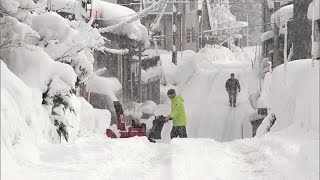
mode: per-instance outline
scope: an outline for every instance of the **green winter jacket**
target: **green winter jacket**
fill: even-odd
[[[183,105],[184,100],[182,96],[177,95],[172,101],[171,104],[171,110],[170,117],[171,117],[173,121],[173,125],[176,126],[186,126],[187,123],[185,111],[184,104]]]

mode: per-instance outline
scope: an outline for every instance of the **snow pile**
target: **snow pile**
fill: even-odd
[[[111,118],[111,114],[108,110],[104,109],[97,109],[93,108],[91,104],[87,102],[83,97],[79,98],[81,108],[78,110],[80,115],[80,130],[87,131],[89,131],[99,133],[105,133],[105,130],[110,126]]]
[[[198,69],[198,62],[197,55],[194,51],[188,50],[182,52],[183,55],[178,59],[178,66],[179,70],[177,75],[179,83],[179,85],[182,85],[188,82]]]
[[[261,42],[264,42],[268,40],[273,38],[274,36],[274,32],[272,31],[267,31],[263,33],[260,37]]]
[[[281,8],[273,14],[271,16],[271,23],[276,23],[276,25],[280,28],[279,33],[281,34],[285,34],[285,27],[286,21],[290,21],[293,17],[293,13],[294,5],[292,4],[290,5],[288,5]]]
[[[204,67],[208,65],[212,65],[214,63],[231,63],[229,62],[236,63],[240,63],[234,54],[231,50],[227,48],[222,46],[212,47],[207,46],[199,51],[198,56],[198,60],[201,61],[201,65]]]
[[[114,78],[107,78],[99,76],[93,75],[91,79],[89,80],[88,85],[89,91],[94,93],[103,94],[108,96],[113,100],[111,101],[116,101],[117,99],[116,94],[122,89],[122,85],[120,83],[118,79]]]
[[[156,107],[157,106],[155,102],[151,101],[147,101],[143,103],[138,103],[134,102],[133,105],[134,106],[130,109],[126,109],[125,111],[125,115],[127,116],[130,116],[134,118],[135,119],[141,119],[142,115],[145,114],[153,115],[155,111]]]
[[[320,18],[320,0],[315,0],[313,4],[313,2],[311,3],[310,4],[308,8],[308,19],[312,20],[313,19],[313,15],[314,15],[314,20],[319,20]],[[315,10],[314,14],[313,14],[313,10]]]
[[[179,69],[172,61],[172,54],[160,54],[160,62],[162,67],[163,73],[163,78],[161,82],[161,84],[176,84],[178,81],[176,74],[178,74],[179,70]]]
[[[142,68],[141,73],[141,79],[142,83],[148,83],[149,80],[159,77],[161,77],[162,74],[161,67],[157,67],[159,66],[155,67],[151,67],[146,70],[143,70]]]
[[[287,63],[287,72],[284,72],[284,64],[275,68],[270,78],[272,77],[271,84],[269,80],[265,80],[264,88],[262,93],[262,97],[266,103],[264,104],[275,114],[277,119],[274,125],[271,129],[271,131],[278,131],[289,127],[295,129],[294,131],[302,133],[305,132],[319,132],[319,62],[315,61],[315,67],[312,67],[312,60],[298,60]]]
[[[156,103],[155,103],[152,101],[147,101],[141,105],[139,111],[141,111],[143,113],[150,114],[154,114],[156,107]]]
[[[105,109],[94,109],[95,124],[96,124],[95,128],[95,132],[97,133],[101,133],[102,134],[106,132],[106,130],[110,125],[111,119],[111,115],[110,111],[109,111]]]

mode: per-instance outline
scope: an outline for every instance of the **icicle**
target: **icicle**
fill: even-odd
[[[285,24],[285,28],[284,43],[284,78],[285,84],[287,84],[287,80],[286,76],[287,72],[287,56],[288,58],[287,53],[287,42],[288,30],[287,25],[288,21],[286,21]]]

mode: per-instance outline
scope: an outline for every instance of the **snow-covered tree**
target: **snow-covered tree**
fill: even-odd
[[[235,38],[236,39],[242,38],[242,36],[240,32],[242,28],[248,25],[246,22],[241,21],[237,21],[235,16],[231,14],[230,9],[229,0],[210,0],[211,3],[207,3],[209,17],[211,30],[213,30],[212,36],[214,37],[215,43],[220,44],[224,43],[225,42],[233,42]]]
[[[53,141],[58,142],[57,135],[64,136],[67,141],[68,133],[70,127],[74,128],[78,125],[75,121],[78,117],[74,112],[75,94],[75,88],[80,84],[86,82],[88,78],[93,72],[93,57],[92,53],[93,49],[100,49],[104,43],[104,39],[96,29],[85,23],[80,21],[70,21],[53,12],[45,12],[46,0],[37,1],[27,0],[4,0],[0,2],[0,26],[1,32],[0,36],[1,40],[0,45],[0,58],[7,64],[8,68],[26,83],[30,87],[36,89],[36,93],[42,93],[43,103],[50,115],[52,121],[52,125],[56,128],[56,132],[48,132]]]

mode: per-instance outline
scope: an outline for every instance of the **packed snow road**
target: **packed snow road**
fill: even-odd
[[[182,93],[185,98],[185,103],[188,120],[188,129],[189,137],[199,138],[212,138],[219,141],[227,141],[243,138],[242,129],[242,122],[248,120],[248,115],[252,110],[249,99],[248,86],[249,77],[251,68],[246,64],[213,64],[212,66],[202,69],[195,73],[186,85],[182,89]],[[241,86],[241,91],[238,95],[237,100],[237,107],[230,107],[228,101],[228,95],[225,89],[225,83],[228,78],[230,78],[230,73],[235,73],[236,77],[239,81]]]
[[[315,165],[302,162],[307,161],[305,156],[298,156],[301,145],[279,138],[276,139],[271,136],[267,136],[262,139],[243,140],[224,143],[217,142],[211,139],[178,139],[172,140],[169,144],[165,143],[151,143],[145,138],[115,139],[109,139],[104,136],[98,135],[88,137],[79,138],[75,143],[70,143],[61,145],[47,144],[40,145],[40,158],[37,164],[24,164],[24,168],[19,172],[14,173],[19,177],[22,173],[27,179],[68,180],[138,180],[171,180],[194,180],[198,179],[235,180],[283,179],[316,179],[318,170],[314,169]],[[309,144],[308,147],[315,148],[317,144]],[[316,157],[316,154],[309,154],[310,157]]]

